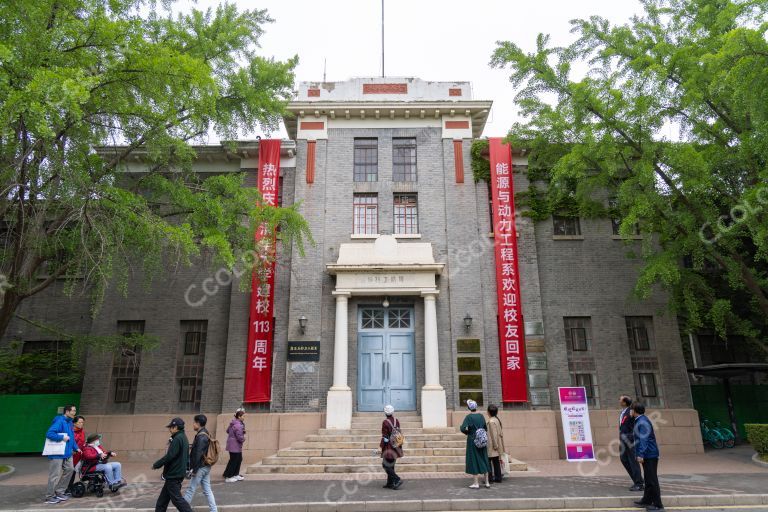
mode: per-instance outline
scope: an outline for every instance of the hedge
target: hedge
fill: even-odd
[[[761,455],[768,455],[768,424],[745,424],[745,428],[748,440],[755,450],[755,451]]]

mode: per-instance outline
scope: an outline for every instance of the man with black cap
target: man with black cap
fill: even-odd
[[[184,431],[185,422],[179,417],[172,419],[167,426],[171,435],[166,455],[154,463],[152,469],[164,468],[162,476],[165,482],[156,503],[155,512],[166,512],[170,501],[180,512],[193,512],[191,507],[181,494],[181,486],[187,470],[189,455],[189,443]]]

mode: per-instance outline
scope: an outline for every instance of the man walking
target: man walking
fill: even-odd
[[[206,458],[211,440],[209,432],[205,427],[207,423],[207,416],[200,414],[194,417],[193,426],[196,433],[191,449],[189,465],[192,476],[191,481],[185,493],[184,498],[187,502],[191,504],[199,484],[202,488],[202,491],[208,502],[210,512],[217,512],[217,508],[214,496],[211,489],[210,479],[211,465],[206,464]]]
[[[645,406],[636,402],[632,407],[632,412],[635,422],[634,428],[635,452],[638,461],[643,467],[645,484],[643,498],[634,504],[640,507],[644,507],[649,511],[657,511],[664,510],[661,500],[661,495],[657,473],[658,463],[660,455],[652,423],[645,415]]]
[[[173,419],[166,427],[171,435],[166,455],[154,463],[152,469],[164,468],[162,476],[165,482],[156,503],[155,512],[166,512],[170,501],[180,512],[192,512],[191,506],[181,495],[181,485],[186,473],[189,459],[189,444],[184,431],[185,422],[179,417]]]
[[[77,411],[76,406],[70,404],[65,406],[62,414],[56,416],[46,434],[46,438],[55,442],[65,441],[64,453],[60,455],[49,455],[49,476],[45,504],[56,504],[70,499],[66,492],[66,488],[74,471],[72,454],[80,451],[76,443],[73,428],[73,421]]]
[[[636,459],[634,448],[634,436],[633,432],[635,421],[631,413],[632,400],[627,395],[620,397],[620,405],[622,409],[619,420],[620,459],[623,465],[633,482],[633,486],[628,489],[631,491],[644,491],[644,485],[640,467]]]

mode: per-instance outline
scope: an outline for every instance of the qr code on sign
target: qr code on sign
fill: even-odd
[[[570,437],[571,441],[585,441],[584,423],[581,421],[570,420],[569,425]]]

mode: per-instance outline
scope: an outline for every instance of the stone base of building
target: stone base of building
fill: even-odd
[[[174,414],[158,415],[124,415],[86,416],[86,433],[102,433],[104,447],[120,453],[121,460],[153,462],[164,454],[169,435],[165,426]],[[527,462],[539,460],[565,459],[559,411],[499,411],[499,417],[503,425],[506,448],[511,457]],[[254,464],[326,426],[326,413],[265,413],[246,415],[246,441],[243,452],[245,464]],[[695,454],[704,452],[697,411],[690,409],[662,409],[648,412],[656,426],[656,432],[662,454]],[[596,453],[600,460],[613,455],[618,456],[617,427],[618,410],[592,410],[590,416]],[[214,438],[218,439],[223,451],[226,443],[226,429],[232,418],[231,414],[215,414],[207,414],[209,421],[208,428]],[[466,415],[466,411],[447,411],[447,427],[459,427]],[[177,414],[187,422],[187,434],[192,439],[192,414]],[[223,452],[219,463],[226,463],[228,456]]]
[[[351,420],[353,412],[352,393],[351,388],[343,389],[334,389],[332,388],[328,390],[327,399],[326,428],[331,429],[346,430],[351,428]]]

